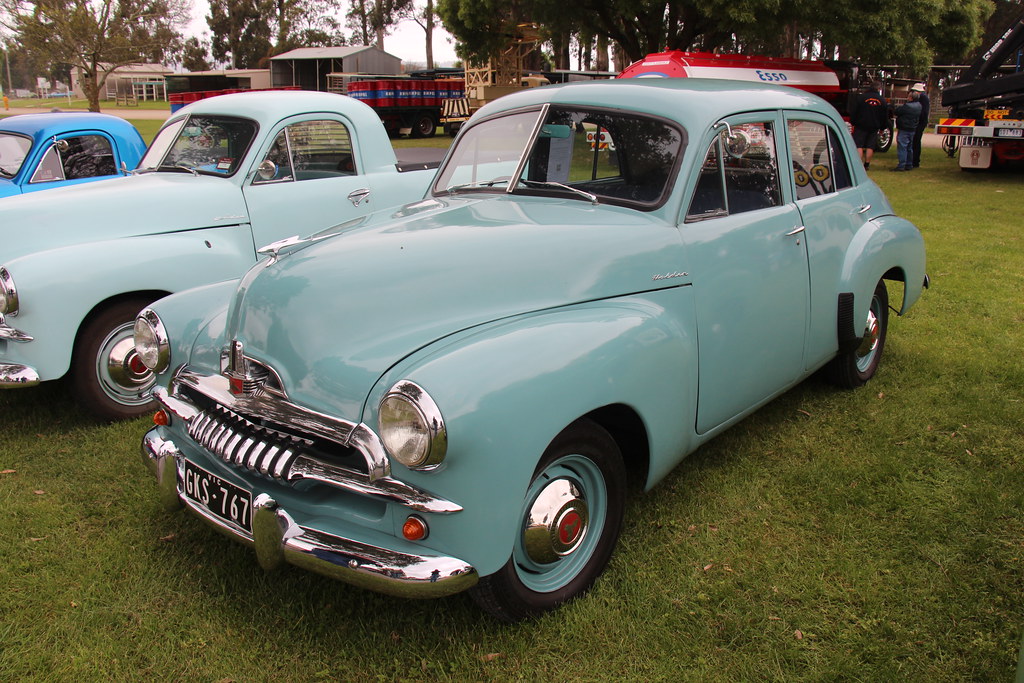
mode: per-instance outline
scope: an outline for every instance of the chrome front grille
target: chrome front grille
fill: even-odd
[[[312,441],[259,425],[220,405],[215,404],[195,417],[188,426],[189,435],[199,444],[225,462],[276,479],[287,480],[290,468],[303,451],[313,445]]]

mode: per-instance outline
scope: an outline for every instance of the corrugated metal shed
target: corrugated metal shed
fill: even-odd
[[[273,57],[270,61],[272,87],[297,86],[307,90],[328,91],[327,75],[331,73],[353,73],[383,75],[396,75],[402,72],[401,59],[378,48],[369,46],[349,46],[345,47],[313,48],[299,48]]]

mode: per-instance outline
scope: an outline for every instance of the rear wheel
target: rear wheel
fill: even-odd
[[[606,567],[619,536],[625,503],[625,473],[620,451],[611,436],[600,426],[588,420],[579,420],[565,429],[546,450],[524,497],[519,526],[510,560],[498,572],[482,578],[472,590],[473,597],[480,606],[501,620],[510,622],[541,614],[587,591]]]
[[[887,152],[891,147],[895,136],[894,133],[893,127],[891,124],[879,130],[877,145],[877,151],[881,153]]]
[[[418,138],[426,138],[433,137],[436,133],[437,122],[429,113],[424,113],[419,115],[415,118],[412,130],[412,136]]]
[[[875,375],[884,349],[887,330],[888,314],[888,298],[886,286],[883,281],[879,281],[872,297],[861,342],[856,349],[839,353],[831,362],[828,368],[829,379],[838,386],[845,388],[855,388],[863,385]]]
[[[100,419],[113,420],[132,418],[150,412],[155,404],[149,394],[156,377],[140,360],[133,344],[133,327],[136,314],[148,304],[149,300],[133,299],[120,302],[101,311],[84,325],[80,332],[73,354],[71,371],[73,392],[79,404]]]

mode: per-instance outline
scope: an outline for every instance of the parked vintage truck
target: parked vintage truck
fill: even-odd
[[[150,410],[153,375],[138,361],[131,338],[134,316],[148,303],[177,291],[238,276],[256,261],[259,247],[292,236],[309,234],[388,206],[422,197],[433,173],[421,162],[412,171],[399,164],[383,125],[373,110],[352,98],[329,93],[276,91],[235,94],[201,100],[176,112],[160,130],[132,176],[3,200],[2,250],[0,254],[0,387],[27,387],[71,373],[73,391],[84,406],[104,419],[124,418]]]
[[[262,566],[296,565],[365,587],[405,597],[436,597],[468,589],[483,607],[506,621],[536,615],[586,591],[608,564],[626,511],[627,475],[651,488],[687,454],[822,367],[840,387],[862,386],[876,373],[885,347],[890,311],[906,313],[927,284],[923,238],[913,223],[899,217],[862,167],[844,121],[826,101],[793,88],[691,78],[618,80],[536,88],[503,97],[481,108],[458,137],[424,200],[297,242],[279,245],[240,279],[166,297],[140,313],[134,334],[141,359],[158,373],[156,426],[143,438],[143,452],[168,507],[185,509],[253,549]]]

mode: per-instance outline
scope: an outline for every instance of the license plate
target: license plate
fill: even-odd
[[[1024,137],[1024,128],[1000,128],[995,131],[997,137],[1018,137],[1016,138]]]
[[[243,529],[251,533],[251,493],[200,467],[186,460],[183,475],[182,488],[187,498],[203,507],[215,516]]]

